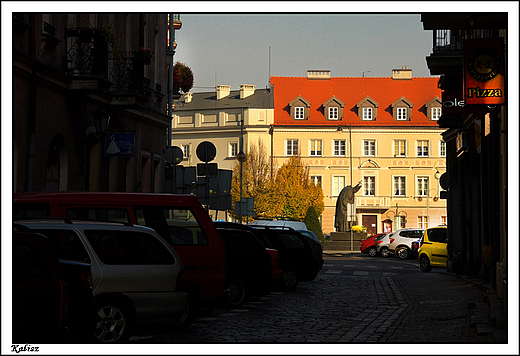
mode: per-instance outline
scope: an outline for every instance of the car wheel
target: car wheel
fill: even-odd
[[[408,258],[410,254],[410,252],[408,248],[406,247],[401,247],[396,253],[397,257],[402,260],[404,260]]]
[[[176,322],[174,326],[175,331],[176,330],[183,330],[187,328],[193,321],[195,316],[196,311],[196,307],[191,303],[188,303],[185,313]]]
[[[224,303],[229,307],[233,308],[237,308],[244,304],[246,297],[246,290],[242,282],[238,280],[232,280],[227,282],[224,288]]]
[[[104,343],[115,343],[125,341],[129,336],[132,323],[132,319],[128,310],[116,303],[108,302],[109,303],[104,303],[98,308],[97,313],[96,325],[94,332],[94,337],[97,342]]]
[[[289,269],[289,270],[284,271],[282,275],[282,289],[287,291],[291,291],[295,290],[298,284],[298,280],[295,272],[294,271]]]
[[[368,255],[371,257],[375,257],[377,254],[377,250],[375,246],[373,246],[368,249]]]
[[[389,252],[387,247],[382,247],[384,248],[381,248],[380,252],[382,257],[387,258],[389,256]]]
[[[420,260],[420,267],[423,272],[430,272],[432,269],[429,259],[427,256],[428,255],[421,255]]]

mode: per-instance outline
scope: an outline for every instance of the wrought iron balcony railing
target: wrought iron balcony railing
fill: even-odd
[[[107,43],[104,36],[96,29],[67,29],[67,36],[69,39],[69,46],[67,52],[67,71],[70,75],[102,78],[112,83],[109,90],[115,93],[134,93],[143,94],[144,65],[150,63],[150,59],[138,51],[117,51],[113,49],[111,44]]]
[[[503,36],[502,31],[495,29],[438,29],[433,31],[433,53],[454,52],[461,52],[463,40],[470,39],[475,39],[494,38]]]

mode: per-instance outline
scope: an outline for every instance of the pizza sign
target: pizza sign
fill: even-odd
[[[504,46],[503,39],[486,40],[466,40],[464,43],[464,62],[465,66],[464,75],[464,99],[466,105],[476,104],[497,105],[505,103],[505,93]]]

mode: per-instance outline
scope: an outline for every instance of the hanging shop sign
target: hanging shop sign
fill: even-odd
[[[497,39],[464,40],[464,101],[466,105],[478,104],[493,105],[505,104],[505,69],[504,42],[502,38]]]
[[[131,132],[107,132],[105,136],[105,156],[134,156],[135,137],[135,133]]]

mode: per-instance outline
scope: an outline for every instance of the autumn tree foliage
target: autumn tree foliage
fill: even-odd
[[[255,219],[280,219],[298,221],[303,221],[308,210],[311,205],[319,216],[324,208],[323,193],[321,187],[315,186],[310,180],[308,167],[304,165],[299,156],[293,156],[279,168],[274,170],[271,178],[271,167],[265,147],[260,139],[257,144],[250,147],[247,161],[243,163],[243,189],[242,198],[255,198]],[[240,193],[240,164],[238,161],[233,170],[232,193],[233,202],[239,201]]]

